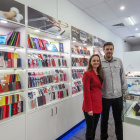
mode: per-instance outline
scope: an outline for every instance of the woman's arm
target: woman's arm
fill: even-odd
[[[85,105],[85,112],[88,112],[93,111],[92,107],[92,103],[90,91],[90,77],[86,74],[88,73],[84,73],[83,77],[82,81],[83,79],[83,93]]]

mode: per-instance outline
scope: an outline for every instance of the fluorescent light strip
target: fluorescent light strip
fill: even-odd
[[[1,23],[8,23],[8,22],[4,20],[0,20]]]
[[[130,24],[134,25],[134,23],[130,17],[128,17],[128,20],[132,23]]]
[[[36,32],[40,32],[37,28],[35,31]]]

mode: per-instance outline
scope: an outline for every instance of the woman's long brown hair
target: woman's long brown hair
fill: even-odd
[[[98,54],[95,54],[91,56],[88,63],[87,70],[88,71],[93,70],[93,68],[91,64],[91,62],[92,58],[96,56],[99,57],[100,63],[99,67],[97,69],[98,74],[102,77],[103,80],[103,77],[102,66],[101,62],[100,57]]]

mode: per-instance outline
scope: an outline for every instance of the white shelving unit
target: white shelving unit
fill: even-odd
[[[19,74],[22,88],[21,90],[14,91],[3,93],[0,96],[19,93],[24,103],[24,112],[4,120],[0,120],[0,127],[7,126],[11,127],[11,125],[17,126],[17,132],[20,127],[23,131],[21,135],[23,140],[32,140],[32,139],[36,140],[43,135],[49,140],[55,139],[70,129],[75,125],[84,119],[82,109],[83,91],[79,92],[76,94],[72,95],[72,83],[78,81],[82,81],[82,78],[73,80],[72,77],[72,69],[86,69],[87,66],[72,66],[71,57],[83,58],[87,58],[89,59],[93,52],[93,46],[84,45],[78,42],[73,43],[70,38],[60,37],[62,38],[57,38],[57,36],[48,32],[40,30],[40,32],[35,32],[35,28],[29,27],[27,26],[27,22],[25,25],[8,21],[8,24],[0,23],[0,34],[7,34],[11,31],[15,30],[20,32],[20,47],[14,46],[4,45],[0,45],[0,51],[4,51],[17,52],[20,56],[22,60],[22,68],[0,68],[1,74],[12,74],[17,73]],[[64,98],[55,100],[41,106],[37,106],[37,107],[33,109],[29,109],[28,102],[28,91],[54,85],[58,85],[59,84],[64,84],[68,90],[69,96]],[[55,69],[62,70],[66,73],[67,77],[67,81],[56,83],[46,84],[41,86],[28,88],[28,72],[33,72],[42,71],[53,70]],[[63,56],[67,61],[67,67],[44,67],[28,68],[28,53],[46,54]],[[33,49],[28,47],[27,36],[29,34],[34,37],[46,40],[49,42],[59,42],[63,43],[64,49],[64,53],[60,52],[54,52],[50,51]],[[89,50],[91,55],[79,54],[72,54],[71,50],[72,44],[73,44],[85,47]],[[36,129],[42,125],[40,133]],[[7,133],[7,129],[3,129],[3,134]],[[46,131],[51,132],[46,136]],[[14,131],[8,130],[8,132],[13,133]],[[5,135],[2,135],[2,138],[5,139]],[[56,123],[57,129],[54,126]]]
[[[26,55],[26,43],[25,45],[26,39],[26,32],[25,25],[19,23],[11,22],[13,21],[8,21],[8,23],[4,24],[5,23],[0,23],[0,34],[6,35],[11,31],[19,31],[20,33],[20,46],[1,45],[0,46],[0,51],[9,52],[14,52],[19,54],[22,61],[22,67],[20,68],[0,68],[0,75],[13,74],[19,74],[19,78],[21,82],[21,90],[18,90],[6,92],[1,93],[0,96],[4,96],[18,94],[20,95],[20,100],[23,101],[23,112],[16,115],[14,115],[8,118],[3,119],[5,120],[0,120],[0,127],[1,135],[1,139],[5,139],[6,140],[15,138],[13,136],[14,131],[18,132],[20,130],[22,131],[18,133],[15,139],[20,139],[20,137],[22,137],[21,140],[24,140],[26,136],[25,137],[25,133],[26,125],[25,127],[26,121],[26,100],[27,88],[26,84],[27,82],[25,81],[27,78],[26,59],[24,58],[28,57]],[[7,134],[8,132],[8,136]]]

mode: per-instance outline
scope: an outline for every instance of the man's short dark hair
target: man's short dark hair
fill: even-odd
[[[112,42],[106,42],[103,47],[104,50],[105,48],[105,46],[112,45],[114,50],[114,46]]]

